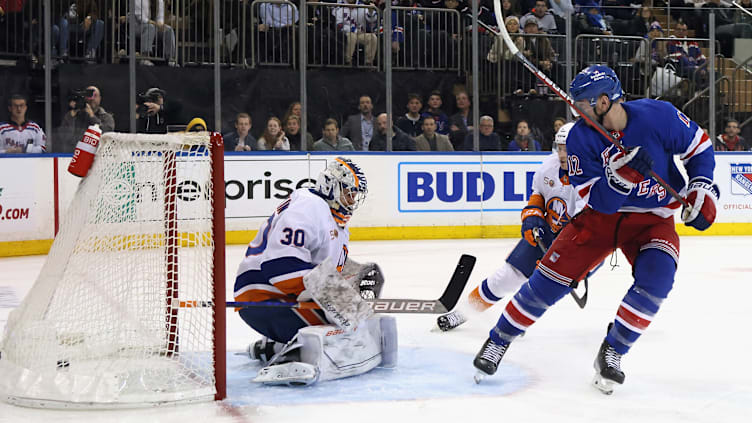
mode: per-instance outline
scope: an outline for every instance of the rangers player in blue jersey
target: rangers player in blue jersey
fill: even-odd
[[[714,222],[719,189],[713,182],[714,156],[711,140],[701,128],[669,103],[648,99],[624,102],[621,84],[613,70],[596,64],[585,69],[571,82],[570,90],[577,107],[591,119],[599,122],[616,136],[627,152],[622,152],[582,119],[574,125],[567,138],[568,174],[578,196],[587,204],[560,233],[527,283],[520,288],[508,304],[474,361],[477,370],[476,381],[494,373],[512,341],[540,318],[546,310],[570,291],[570,283],[580,279],[587,271],[619,247],[632,265],[633,283],[622,300],[595,359],[594,385],[606,394],[613,393],[613,384],[622,384],[625,377],[620,365],[622,356],[626,354],[649,325],[672,288],[679,256],[679,239],[674,226],[674,212],[682,206],[681,218],[685,225],[704,231]],[[648,176],[651,170],[683,196],[690,207],[684,207],[654,180]],[[688,185],[673,161],[676,154],[681,159],[689,179]]]

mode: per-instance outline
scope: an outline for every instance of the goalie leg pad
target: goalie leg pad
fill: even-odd
[[[386,335],[382,333],[382,317],[374,317],[366,321],[350,333],[333,326],[314,326],[301,329],[297,340],[302,343],[301,354],[301,361],[313,365],[318,369],[320,374],[318,380],[322,381],[338,379],[363,374],[382,364],[382,352],[385,345],[391,350],[387,352],[389,362],[384,364],[392,365],[396,364],[396,326],[391,317],[384,320],[383,326],[387,331]]]
[[[308,295],[321,307],[329,321],[346,331],[352,331],[361,323],[373,315],[373,311],[369,304],[361,297],[359,292],[337,271],[328,258],[302,278]]]

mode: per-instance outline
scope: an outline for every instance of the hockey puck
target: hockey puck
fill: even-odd
[[[70,366],[69,360],[65,359],[61,360],[58,360],[57,363],[57,367],[60,368],[65,368]]]

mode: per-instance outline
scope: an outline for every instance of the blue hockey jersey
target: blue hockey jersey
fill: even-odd
[[[617,134],[622,145],[627,148],[640,145],[654,161],[653,171],[681,195],[686,195],[686,181],[675,164],[674,155],[679,156],[690,179],[697,176],[703,176],[712,180],[715,164],[712,143],[707,134],[695,123],[669,103],[649,98],[621,103],[628,117],[626,127]],[[681,204],[673,198],[654,179],[647,177],[626,196],[610,187],[605,171],[610,156],[619,150],[581,118],[569,132],[566,144],[567,148],[570,181],[578,194],[590,207],[602,213],[633,212],[653,213],[662,217],[670,217]]]

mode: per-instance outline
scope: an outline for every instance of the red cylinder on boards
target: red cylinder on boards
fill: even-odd
[[[67,170],[72,174],[81,177],[85,177],[93,162],[98,148],[101,136],[101,131],[98,125],[92,125],[87,128],[81,140],[77,143],[72,160]]]

